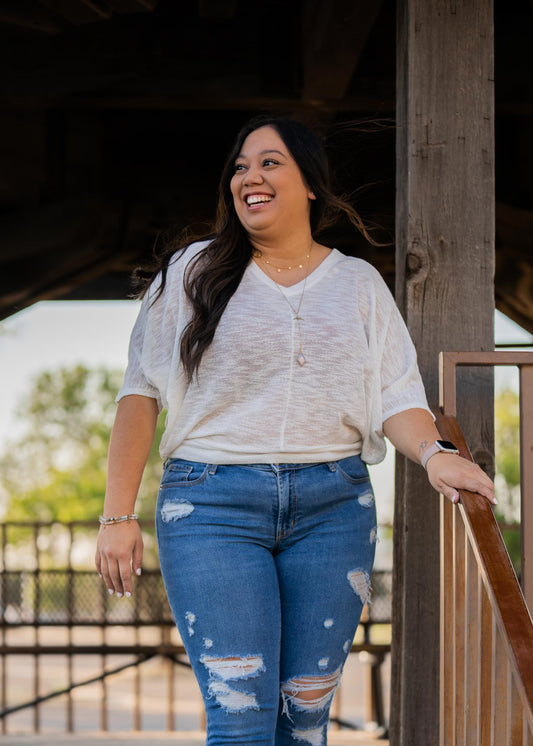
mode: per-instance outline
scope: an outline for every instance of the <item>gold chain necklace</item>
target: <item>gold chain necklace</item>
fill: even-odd
[[[294,307],[285,294],[278,283],[274,282],[280,293],[291,309],[294,315],[293,320],[297,322],[298,326],[299,344],[299,351],[296,359],[299,365],[303,367],[307,362],[303,352],[303,345],[301,323],[304,319],[300,316],[300,312],[302,305],[306,287],[307,280],[309,273],[310,252],[306,256],[307,260],[306,267],[306,272],[302,291],[297,308]]]
[[[284,270],[303,269],[304,264],[299,262],[302,260],[297,260],[297,263],[289,266],[280,267],[273,264],[267,259],[263,256],[261,252],[257,255],[261,258],[264,263],[271,267],[279,273]],[[304,256],[304,260],[308,261],[310,257],[310,253],[308,253]]]

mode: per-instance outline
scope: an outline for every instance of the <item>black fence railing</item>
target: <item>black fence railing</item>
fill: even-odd
[[[160,659],[166,682],[161,684],[165,706],[165,727],[172,731],[180,717],[180,684],[175,681],[189,665],[168,604],[161,576],[150,548],[153,544],[153,532],[146,530],[147,567],[136,581],[133,597],[120,599],[110,595],[94,570],[88,568],[96,536],[93,524],[0,524],[1,547],[0,559],[0,728],[6,733],[10,722],[24,712],[32,716],[31,730],[41,730],[43,708],[46,703],[62,700],[65,708],[65,730],[76,730],[76,690],[97,686],[99,691],[92,696],[100,713],[100,729],[109,730],[111,708],[108,679],[128,670],[133,679],[132,729],[141,730],[145,721],[143,672],[154,658]],[[372,602],[365,607],[359,631],[351,650],[366,656],[367,682],[365,686],[368,703],[365,719],[370,719],[386,732],[381,673],[382,665],[390,651],[391,572],[375,571],[372,578]],[[338,706],[332,709],[332,721],[343,727],[356,727]],[[186,721],[188,728],[203,727],[203,711],[199,703],[193,726],[190,715]],[[60,666],[64,672],[54,680],[47,669],[57,671]]]

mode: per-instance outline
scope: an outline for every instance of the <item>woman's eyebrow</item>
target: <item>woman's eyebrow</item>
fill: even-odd
[[[259,155],[264,155],[270,153],[276,153],[282,156],[283,157],[287,157],[285,153],[276,149],[266,149],[262,151],[260,151]],[[236,156],[235,160],[241,159],[245,159],[246,155],[242,153],[240,153],[240,154]]]

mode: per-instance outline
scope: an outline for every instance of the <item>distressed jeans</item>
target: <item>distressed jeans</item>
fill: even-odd
[[[309,464],[216,465],[168,459],[165,466],[158,497],[156,523],[161,570],[173,615],[201,690],[206,710],[207,746],[223,744],[266,744],[278,746],[326,745],[328,712],[365,603],[369,598],[377,529],[374,497],[366,465],[357,455],[334,462]]]

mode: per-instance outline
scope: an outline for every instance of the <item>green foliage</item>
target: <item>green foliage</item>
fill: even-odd
[[[510,489],[520,484],[519,435],[519,398],[517,393],[510,389],[504,389],[497,395],[495,403],[495,430],[496,460],[496,470],[503,478]]]
[[[95,520],[102,510],[109,439],[116,409],[115,398],[122,380],[123,373],[102,368],[92,369],[79,365],[75,367],[43,372],[37,377],[29,394],[19,408],[18,414],[24,425],[23,432],[0,458],[0,488],[8,500],[4,520],[31,521],[56,521]],[[161,470],[161,460],[158,453],[158,446],[164,424],[161,417],[141,488],[137,508],[139,512],[152,514]]]
[[[521,555],[520,526],[520,455],[519,432],[519,396],[513,389],[504,389],[497,394],[495,402],[495,436],[496,470],[495,483],[497,489],[496,493],[499,504],[496,512],[496,516],[501,526],[503,537],[517,575],[520,575]]]

